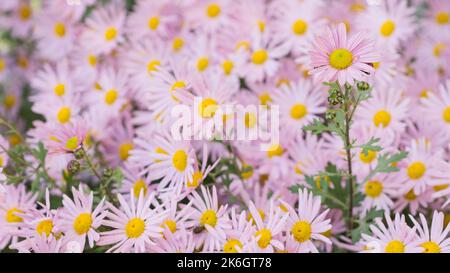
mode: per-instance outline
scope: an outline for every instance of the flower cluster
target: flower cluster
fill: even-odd
[[[367,252],[450,252],[450,206],[450,56],[450,2],[439,0],[388,0],[374,1],[352,0],[96,0],[0,0],[0,250],[24,252],[322,252],[344,251]],[[172,126],[178,121],[172,110],[181,105],[193,108],[193,115],[204,123],[217,118],[228,124],[239,117],[249,131],[264,124],[257,112],[248,112],[241,117],[227,113],[220,115],[219,108],[228,105],[258,105],[279,109],[279,129],[269,125],[265,130],[279,130],[280,140],[267,150],[260,149],[262,140],[179,139],[174,136]]]

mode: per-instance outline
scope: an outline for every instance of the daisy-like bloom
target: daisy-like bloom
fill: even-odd
[[[5,193],[0,203],[0,250],[6,247],[10,242],[15,243],[19,240],[17,236],[19,230],[24,224],[23,214],[34,207],[37,196],[31,192],[27,192],[24,185],[21,184],[17,186],[9,185],[4,185]]]
[[[289,49],[296,55],[308,53],[308,47],[311,41],[317,33],[320,33],[325,24],[325,20],[320,17],[319,8],[321,8],[318,3],[318,1],[282,1],[274,1],[269,8],[269,12],[275,8],[272,7],[277,6],[280,11],[274,14],[275,18],[273,25],[273,34],[275,40],[280,41],[289,45]]]
[[[150,185],[151,181],[149,177],[141,175],[142,169],[137,167],[127,162],[123,165],[122,171],[124,175],[124,179],[121,188],[119,189],[119,193],[123,194],[127,200],[128,196],[126,195],[132,192],[137,200],[142,190],[145,198],[155,189],[156,185]]]
[[[423,26],[431,36],[445,36],[450,39],[449,28],[450,30],[450,3],[446,1],[432,0],[427,2],[428,8],[426,11],[426,17],[423,23]]]
[[[127,18],[126,29],[127,33],[129,33],[132,40],[137,41],[147,37],[155,38],[160,37],[168,37],[179,24],[180,18],[178,4],[171,3],[171,1],[165,0],[151,1],[139,0],[134,8],[134,12]]]
[[[87,196],[83,191],[81,184],[79,189],[72,187],[73,201],[67,195],[63,195],[63,204],[64,208],[60,211],[55,227],[55,232],[63,232],[67,241],[74,241],[79,243],[82,250],[85,247],[86,237],[88,238],[89,246],[92,248],[96,242],[101,238],[97,230],[102,224],[103,219],[106,215],[106,211],[104,209],[104,200],[103,198],[94,210],[93,207],[93,194],[92,190]]]
[[[120,58],[123,69],[129,76],[130,87],[137,91],[137,96],[144,96],[144,92],[153,91],[149,86],[152,86],[155,72],[162,68],[168,69],[168,49],[166,44],[159,40],[147,38],[133,44],[129,47],[123,48]]]
[[[6,26],[11,29],[12,35],[17,37],[26,38],[30,33],[33,27],[33,22],[35,14],[34,15],[35,11],[31,5],[30,1],[24,0],[14,1],[17,2],[12,11],[9,20],[5,21]],[[2,1],[5,2],[14,2],[12,1]]]
[[[66,56],[72,49],[75,39],[75,32],[73,23],[59,13],[50,11],[43,11],[36,20],[40,23],[36,25],[34,33],[38,41],[37,46],[40,56],[41,56],[52,61],[57,61]]]
[[[104,114],[112,118],[118,116],[120,112],[128,101],[127,97],[128,93],[128,79],[127,75],[124,71],[115,69],[110,67],[103,67],[100,73],[96,86],[94,90],[90,91],[86,99],[87,103],[92,104],[105,110]]]
[[[299,199],[298,210],[296,210],[286,202],[282,201],[282,203],[289,213],[289,217],[286,226],[290,228],[290,235],[298,242],[296,252],[319,252],[314,244],[314,241],[321,241],[331,245],[331,240],[322,234],[331,229],[330,220],[325,218],[328,213],[328,209],[320,213],[321,205],[321,201],[320,197],[314,197],[313,194],[306,189],[303,189],[298,192]]]
[[[450,231],[450,225],[445,225],[444,220],[444,213],[436,211],[434,211],[430,229],[427,223],[426,217],[422,214],[419,215],[420,219],[420,223],[412,216],[410,214],[410,218],[417,230],[419,237],[418,241],[420,245],[423,249],[423,253],[450,253],[450,238],[447,237]]]
[[[448,76],[448,72],[449,72],[447,68],[449,64],[448,57],[450,50],[450,37],[445,37],[439,36],[426,39],[419,44],[417,50],[417,61],[416,68],[425,65],[433,70],[430,70],[438,75],[444,77]]]
[[[162,132],[152,136],[152,140],[148,140],[140,138],[135,139],[136,148],[130,151],[130,162],[137,164],[144,169],[143,174],[148,174],[151,180],[156,180],[161,179],[158,185],[158,190],[175,190],[178,194],[192,178],[194,173],[194,164],[196,160],[195,152],[191,146],[189,141],[177,141],[173,139],[167,129],[163,128]]]
[[[74,21],[81,19],[86,10],[86,8],[94,4],[95,4],[96,0],[68,1],[61,1],[43,0],[43,5],[42,9],[49,10],[53,12],[57,12],[61,17],[67,18]]]
[[[195,253],[195,246],[196,246],[193,233],[184,229],[176,233],[172,233],[169,228],[165,228],[162,238],[158,238],[155,245],[150,247],[150,252],[163,253]]]
[[[394,211],[398,213],[402,212],[407,208],[414,216],[417,212],[422,211],[427,207],[429,203],[433,201],[432,195],[433,193],[430,189],[422,193],[415,195],[413,188],[407,192],[399,195],[397,193],[397,199],[394,204]]]
[[[252,239],[255,231],[255,228],[251,222],[247,218],[246,213],[247,212],[243,211],[239,214],[236,213],[236,209],[232,208],[230,215],[230,220],[231,228],[224,233],[226,234],[216,234],[219,238],[223,246],[221,250],[225,253],[239,253],[243,252]],[[224,235],[226,237],[219,237]]]
[[[164,218],[166,212],[150,208],[150,205],[154,202],[155,196],[154,192],[144,198],[144,191],[140,192],[139,198],[135,198],[133,192],[130,191],[130,199],[128,203],[122,195],[118,194],[118,199],[120,204],[120,208],[116,208],[113,204],[107,203],[108,210],[107,213],[107,219],[103,220],[103,225],[112,228],[112,230],[102,232],[101,237],[97,244],[102,246],[115,244],[106,252],[145,252],[147,248],[155,245],[155,240],[160,237],[163,230],[159,225]]]
[[[436,94],[438,93],[439,81],[439,75],[428,70],[417,70],[412,78],[409,78],[406,89],[408,90],[408,94],[413,95],[415,99],[420,101],[420,98],[427,98],[430,92]]]
[[[273,100],[273,105],[279,105],[281,113],[280,120],[281,124],[283,124],[281,134],[289,138],[299,134],[303,127],[311,122],[326,110],[325,104],[326,96],[324,92],[322,94],[320,85],[313,86],[312,82],[308,80],[300,80],[289,85],[283,85],[278,89],[276,89],[272,96]]]
[[[31,81],[32,86],[38,93],[30,97],[31,101],[38,103],[42,101],[47,101],[50,99],[60,99],[71,98],[81,91],[79,87],[70,70],[68,62],[66,60],[62,60],[54,66],[52,66],[49,64],[44,65],[42,69],[38,71]]]
[[[191,208],[191,202],[184,206],[179,211],[178,208],[179,207],[178,202],[183,198],[179,197],[175,197],[173,196],[165,196],[161,197],[162,201],[161,203],[155,203],[154,206],[158,210],[165,214],[160,225],[162,227],[169,230],[172,233],[176,233],[181,230],[184,230],[186,225],[185,224],[186,220],[190,218],[190,216],[195,212]]]
[[[388,89],[395,82],[395,86],[402,87],[402,83],[406,83],[405,68],[399,64],[401,64],[401,59],[399,54],[394,50],[390,48],[386,49],[378,46],[380,54],[380,61],[372,64],[375,69],[372,80],[372,85],[378,88],[383,89]]]
[[[126,17],[126,9],[116,1],[115,4],[108,5],[104,7],[100,7],[94,10],[93,14],[86,19],[86,27],[81,35],[82,47],[92,49],[95,55],[102,54],[108,54],[120,43],[125,40],[123,30]]]
[[[383,253],[416,253],[421,252],[421,248],[419,247],[419,243],[416,232],[416,228],[410,228],[405,221],[404,215],[395,214],[395,218],[393,220],[387,213],[385,214],[386,226],[383,222],[381,218],[376,218],[375,221],[376,225],[370,225],[370,230],[373,235],[362,234],[362,240],[365,244],[370,246],[371,244],[375,243],[379,249],[378,250]],[[360,252],[373,252],[369,249]]]
[[[384,1],[379,5],[370,5],[367,10],[359,15],[357,19],[357,25],[360,30],[368,32],[371,37],[376,40],[378,44],[389,47],[396,48],[400,42],[404,42],[411,38],[417,27],[415,23],[415,17],[414,15],[415,11],[414,7],[410,7],[407,2],[400,0],[392,0],[390,1]]]
[[[10,145],[8,141],[2,136],[0,134],[0,167],[2,168],[7,166],[9,159],[8,150],[9,152]]]
[[[49,138],[45,139],[44,143],[49,152],[49,155],[59,154],[66,153],[72,153],[79,149],[84,141],[86,137],[87,131],[86,125],[84,120],[79,119],[74,121],[67,124],[56,124],[50,128]]]
[[[409,100],[403,97],[401,92],[399,90],[391,89],[389,91],[378,89],[371,91],[372,98],[361,103],[360,107],[356,111],[355,115],[356,122],[366,126],[380,128],[380,134],[385,135],[385,139],[392,139],[394,144],[401,133],[403,133],[406,127],[405,121],[409,113]]]
[[[329,27],[324,36],[318,36],[313,44],[314,48],[309,52],[311,73],[317,82],[330,82],[337,81],[341,84],[349,83],[352,84],[354,80],[361,81],[367,79],[368,75],[372,74],[374,71],[372,64],[380,61],[379,54],[375,49],[373,41],[369,40],[364,32],[360,32],[347,38],[347,32],[344,24],[341,23],[336,26]]]
[[[107,130],[105,138],[101,139],[101,149],[103,153],[106,160],[113,166],[117,166],[122,164],[129,158],[130,152],[134,147],[133,140],[134,134],[134,130],[132,124],[131,124],[129,115],[126,114],[116,119],[112,119],[110,123],[111,125]]]
[[[429,186],[448,184],[449,177],[447,173],[448,167],[448,163],[446,163],[443,157],[443,151],[441,150],[431,152],[432,143],[422,138],[415,141],[413,140],[407,150],[409,152],[408,157],[400,162],[400,172],[397,174],[402,184],[399,190],[403,193],[407,193],[411,188],[416,195],[417,195],[426,191]]]
[[[32,237],[28,237],[23,241],[19,243],[26,243],[27,248],[23,248],[17,247],[17,244],[12,244],[11,247],[18,250],[19,253],[63,253],[63,243],[64,239],[61,238],[57,239],[52,235],[47,236],[44,234],[38,236]]]
[[[45,117],[48,122],[60,123],[61,124],[66,124],[75,120],[75,117],[77,117],[80,111],[81,106],[78,97],[69,98],[68,97],[63,99],[48,99],[44,101],[40,101],[32,105],[32,110],[35,112],[41,114]]]
[[[361,204],[362,216],[364,216],[371,208],[375,208],[378,210],[383,210],[389,212],[393,208],[394,204],[392,198],[397,195],[399,185],[394,176],[386,174],[378,174],[362,185],[361,190],[365,197]]]
[[[212,252],[221,250],[222,246],[219,238],[225,237],[225,230],[230,229],[229,217],[227,211],[227,205],[223,206],[219,206],[219,203],[217,193],[215,186],[209,189],[202,185],[201,190],[202,196],[196,192],[192,192],[192,195],[188,197],[192,203],[192,209],[194,211],[186,222],[186,228],[193,228],[194,236],[196,243],[196,248],[200,249],[204,252]]]
[[[279,64],[277,60],[284,56],[288,53],[289,49],[285,43],[285,45],[281,45],[270,36],[267,32],[261,33],[259,31],[255,31],[252,35],[251,41],[248,45],[248,56],[247,61],[242,68],[242,72],[247,82],[260,82],[267,78],[269,78],[273,76],[279,68]]]
[[[252,202],[249,203],[249,210],[253,220],[256,227],[256,231],[254,234],[259,249],[263,252],[273,252],[276,250],[284,250],[284,244],[280,240],[281,232],[285,229],[286,221],[288,220],[289,214],[283,211],[279,207],[275,207],[272,199],[271,198],[269,209],[265,212],[265,216],[263,220],[263,218],[258,210]]]
[[[237,9],[237,5],[232,4],[227,0],[200,0],[191,5],[188,8],[190,12],[186,13],[188,23],[193,27],[201,31],[205,31],[207,33],[214,33],[221,30],[223,28],[230,28],[237,22],[237,18],[235,16]]]
[[[421,102],[423,105],[420,109],[420,113],[422,113],[422,119],[428,122],[433,124],[441,130],[445,132],[446,136],[446,140],[450,138],[450,79],[443,84],[439,88],[439,93],[437,94],[429,92],[427,93],[427,97],[422,99]]]
[[[198,73],[202,73],[208,71],[216,62],[215,58],[216,52],[214,40],[209,39],[206,35],[198,34],[195,40],[191,41],[188,47],[188,51],[185,57],[189,67],[189,69]]]

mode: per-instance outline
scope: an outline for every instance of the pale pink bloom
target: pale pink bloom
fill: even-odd
[[[127,196],[130,192],[134,195],[136,199],[139,198],[140,193],[142,190],[146,198],[150,193],[154,191],[157,185],[151,185],[151,181],[149,177],[141,175],[142,169],[135,166],[129,162],[125,162],[121,170],[124,176],[124,179],[120,188],[118,191],[120,193],[128,200],[128,196]]]
[[[328,209],[320,213],[321,207],[321,197],[314,197],[313,194],[306,189],[303,190],[299,190],[298,197],[298,208],[297,212],[290,204],[282,201],[283,204],[289,213],[289,217],[286,226],[289,231],[291,236],[298,242],[296,252],[319,252],[314,244],[314,241],[321,241],[331,245],[330,239],[321,234],[331,229],[330,220],[325,218],[328,213]]]
[[[103,220],[106,215],[106,211],[104,209],[104,200],[103,198],[94,210],[93,205],[93,194],[92,190],[87,196],[83,191],[81,184],[79,189],[72,187],[73,201],[67,195],[63,195],[63,208],[59,214],[56,222],[55,231],[64,233],[67,240],[71,241],[75,241],[79,243],[82,249],[84,249],[87,236],[90,248],[94,247],[94,243],[100,239],[100,236],[97,230],[102,224]]]
[[[289,214],[283,211],[279,207],[275,207],[272,200],[270,200],[270,206],[268,210],[264,212],[264,216],[260,213],[252,202],[249,203],[249,210],[253,220],[256,227],[256,231],[254,234],[257,244],[257,246],[261,252],[266,252],[270,253],[276,250],[284,250],[284,244],[280,240],[281,233],[285,230],[286,221],[288,220]]]
[[[427,207],[429,203],[433,201],[432,195],[433,191],[432,190],[428,190],[422,193],[415,195],[413,188],[406,193],[401,194],[397,194],[397,199],[394,205],[394,212],[399,213],[406,209],[415,216],[417,212],[424,212]]]
[[[79,149],[82,145],[85,140],[87,132],[85,121],[80,119],[64,124],[51,124],[48,133],[49,137],[43,141],[50,155],[60,154],[67,153],[72,153]]]
[[[386,226],[383,222],[381,218],[376,218],[375,221],[376,224],[370,225],[370,230],[373,235],[362,234],[362,240],[366,245],[374,242],[377,246],[377,252],[388,253],[419,253],[421,250],[416,232],[416,228],[410,228],[405,221],[404,215],[395,214],[395,218],[393,220],[387,213],[385,214]],[[360,252],[372,252],[372,249],[367,249]]]
[[[49,99],[44,101],[40,101],[32,105],[32,110],[35,112],[43,115],[48,122],[55,123],[66,124],[75,120],[80,112],[81,106],[77,96],[71,98],[67,97],[62,99]]]
[[[52,235],[49,236],[41,235],[40,236],[30,237],[24,238],[26,239],[17,244],[12,244],[11,247],[19,249],[18,250],[19,253],[60,253],[64,252],[63,249],[63,244],[64,238],[57,239]],[[18,244],[23,242],[27,244],[28,248],[17,248]]]
[[[426,17],[422,23],[423,28],[427,30],[424,34],[428,36],[437,36],[450,38],[450,32],[449,34],[450,27],[450,23],[449,19],[450,15],[450,3],[447,1],[433,0],[429,0],[431,1],[427,1],[428,7],[426,10]]]
[[[425,121],[433,124],[445,132],[447,141],[450,137],[450,81],[446,81],[446,82],[439,86],[439,93],[433,93],[429,92],[426,97],[421,100],[422,105],[419,109],[422,119]]]
[[[385,136],[386,139],[393,139],[394,144],[404,131],[406,127],[405,121],[408,117],[410,109],[410,102],[408,98],[405,98],[400,90],[390,89],[387,90],[383,89],[375,89],[371,91],[372,98],[361,103],[360,107],[356,110],[355,115],[356,123],[371,127],[379,128],[381,134]]]
[[[412,101],[419,101],[421,104],[421,98],[425,98],[428,97],[429,93],[437,94],[439,85],[439,75],[430,70],[416,69],[413,77],[409,78],[407,84],[407,90],[408,97],[410,97]]]
[[[157,208],[149,208],[154,201],[155,197],[154,192],[144,198],[144,191],[140,192],[139,198],[135,198],[134,194],[130,190],[130,200],[127,202],[121,194],[117,194],[120,205],[119,209],[108,202],[106,206],[108,207],[107,218],[103,221],[103,225],[112,228],[112,230],[99,233],[101,237],[97,244],[101,246],[112,245],[106,252],[136,252],[145,252],[147,248],[156,245],[155,240],[160,237],[163,230],[159,225],[164,217],[166,212],[157,210]]]
[[[191,231],[183,230],[179,231],[176,233],[172,233],[169,228],[165,228],[162,238],[158,238],[155,245],[150,247],[150,252],[163,253],[195,253],[195,243],[193,234]]]
[[[36,10],[33,9],[29,0],[17,0],[13,10],[11,11],[10,17],[6,17],[2,16],[2,20],[0,21],[0,25],[9,29],[11,29],[11,34],[16,37],[25,38],[30,35],[30,33],[32,30],[34,23],[35,14]],[[9,2],[8,1],[1,1],[3,2]],[[8,20],[4,19],[8,18]]]
[[[320,85],[313,86],[312,82],[308,80],[299,80],[299,81],[291,83],[287,85],[283,85],[274,91],[272,97],[274,102],[269,105],[278,105],[280,112],[280,123],[282,125],[280,134],[290,139],[301,132],[304,126],[310,124],[313,120],[317,118],[326,111],[325,103],[326,97],[326,93],[322,90]]]
[[[401,65],[403,60],[399,54],[395,50],[391,49],[385,49],[378,46],[377,48],[380,53],[380,61],[373,63],[375,70],[373,77],[370,81],[371,85],[375,86],[380,89],[387,89],[392,86],[403,88],[407,81],[405,73],[405,66]],[[408,88],[408,92],[410,91]]]
[[[128,17],[126,25],[126,30],[130,35],[131,39],[134,41],[138,41],[144,38],[149,37],[156,39],[163,37],[165,38],[171,34],[175,30],[179,28],[182,20],[181,15],[183,14],[180,9],[178,3],[172,3],[172,1],[166,0],[149,1],[139,0],[134,8],[134,12]]]
[[[420,223],[410,214],[410,218],[414,224],[417,230],[419,237],[418,241],[423,250],[424,253],[450,253],[450,238],[448,237],[450,230],[450,225],[445,226],[444,221],[444,213],[436,211],[434,211],[430,229],[427,223],[426,217],[422,214],[419,215],[420,219]]]
[[[316,82],[331,82],[338,81],[342,86],[345,82],[352,84],[354,80],[362,81],[367,79],[374,71],[372,64],[379,61],[379,55],[374,46],[373,41],[369,40],[364,32],[360,32],[347,38],[347,32],[344,24],[341,23],[336,26],[329,27],[324,35],[316,37],[313,47],[309,52],[310,58],[310,74],[313,75]]]
[[[108,54],[120,43],[124,41],[124,25],[126,16],[124,7],[116,1],[116,3],[95,9],[91,15],[86,19],[86,27],[81,35],[81,45],[87,49],[92,49],[94,54]]]
[[[179,201],[184,198],[181,196],[168,195],[160,197],[161,201],[160,204],[156,199],[153,205],[157,211],[161,211],[161,213],[164,213],[164,218],[161,219],[160,226],[168,230],[172,233],[177,233],[184,230],[187,227],[186,222],[191,216],[195,212],[192,209],[192,202],[189,202],[188,204],[180,206]]]
[[[76,30],[74,24],[61,15],[60,11],[49,11],[43,10],[36,19],[39,23],[35,25],[34,34],[38,42],[37,47],[39,55],[44,58],[53,61],[58,61],[62,58],[68,55],[68,53],[72,50],[76,37]]]
[[[417,62],[416,67],[423,69],[422,67],[429,69],[435,74],[445,77],[442,78],[444,79],[449,76],[447,67],[449,66],[450,62],[448,58],[450,50],[450,35],[444,36],[439,34],[433,37],[425,39],[419,42],[416,54]]]
[[[7,166],[8,165],[9,157],[8,152],[10,148],[10,143],[4,137],[0,135],[0,167],[2,168]]]
[[[203,245],[201,249],[204,252],[212,252],[219,251],[222,247],[218,238],[219,237],[224,237],[225,231],[230,228],[229,217],[227,211],[227,205],[223,206],[219,205],[216,187],[214,185],[210,190],[202,185],[201,190],[202,195],[200,196],[197,192],[193,192],[189,199],[192,203],[192,209],[194,212],[190,216],[186,222],[186,228],[192,228],[194,233],[194,239],[196,243],[196,247],[199,248]]]
[[[398,191],[399,184],[395,176],[387,174],[378,174],[373,177],[368,181],[361,185],[361,190],[364,194],[364,198],[361,204],[361,216],[363,217],[369,211],[373,208],[379,210],[383,210],[386,212],[390,212],[394,205],[393,198],[397,195]]]
[[[189,12],[186,13],[186,19],[188,24],[192,27],[199,30],[199,31],[203,31],[209,34],[212,34],[217,32],[224,28],[228,28],[233,27],[237,22],[236,13],[238,5],[235,4],[227,0],[197,0],[192,4],[185,7]]]
[[[405,42],[412,37],[417,27],[415,20],[415,11],[414,7],[408,6],[408,2],[401,0],[392,0],[388,1],[381,1],[380,5],[372,5],[368,6],[367,11],[361,12],[357,19],[358,30],[367,32],[379,45],[385,46],[383,47],[397,48],[401,42]]]
[[[0,249],[4,249],[10,242],[17,243],[20,230],[24,225],[23,221],[24,221],[23,214],[34,207],[37,196],[31,192],[27,192],[24,185],[22,184],[17,186],[11,185],[6,185],[4,186],[6,193],[0,203]]]

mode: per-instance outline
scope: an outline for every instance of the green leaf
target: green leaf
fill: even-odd
[[[366,182],[379,173],[387,173],[396,172],[400,169],[393,165],[393,164],[398,162],[402,160],[408,156],[408,152],[402,151],[395,154],[391,155],[388,153],[386,153],[378,157],[377,164],[376,166],[363,181],[363,183]]]
[[[368,155],[369,151],[379,152],[380,151],[383,149],[381,146],[375,145],[376,144],[380,141],[380,138],[376,138],[372,137],[367,143],[360,146],[361,150],[362,148],[362,153],[366,156]]]
[[[373,207],[365,216],[364,218],[358,219],[356,223],[359,225],[351,231],[351,236],[353,244],[354,243],[358,242],[361,238],[362,233],[367,234],[370,232],[369,226],[374,223],[376,218],[379,218],[383,216],[384,212],[383,210],[377,210]]]

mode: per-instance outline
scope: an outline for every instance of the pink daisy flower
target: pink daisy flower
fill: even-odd
[[[324,236],[323,233],[331,229],[330,220],[325,218],[328,213],[328,209],[320,213],[321,205],[321,201],[320,197],[314,197],[313,194],[306,189],[302,190],[299,190],[298,196],[299,200],[298,209],[297,211],[287,203],[282,201],[283,204],[289,212],[289,217],[286,225],[290,228],[290,234],[298,243],[296,251],[299,252],[319,252],[314,244],[314,241],[321,241],[331,245],[330,239]]]
[[[311,72],[317,82],[330,82],[337,81],[341,84],[347,83],[351,83],[355,80],[361,81],[367,79],[367,76],[374,72],[373,63],[379,61],[379,56],[374,47],[374,43],[367,38],[365,34],[361,32],[348,38],[344,23],[337,26],[328,28],[324,36],[317,37],[314,43],[314,48],[309,52]]]
[[[419,215],[420,219],[420,223],[412,216],[410,214],[410,218],[417,230],[419,237],[418,241],[423,250],[424,253],[450,253],[450,238],[448,237],[450,230],[450,225],[444,225],[444,213],[436,211],[434,211],[430,229],[427,223],[426,217],[422,214]]]

